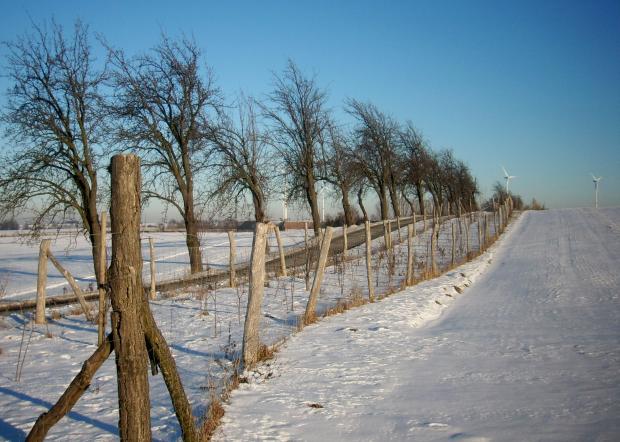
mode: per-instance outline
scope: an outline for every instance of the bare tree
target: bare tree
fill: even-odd
[[[379,199],[381,216],[382,219],[389,219],[388,191],[392,196],[392,204],[395,216],[400,216],[400,211],[394,185],[395,181],[394,169],[396,166],[395,162],[396,150],[396,138],[398,126],[390,117],[379,111],[372,103],[365,103],[352,99],[347,102],[347,112],[357,119],[359,124],[356,129],[357,139],[357,145],[355,151],[356,168],[364,175],[368,183],[375,191]]]
[[[319,235],[320,223],[317,195],[315,188],[318,151],[323,140],[327,121],[326,101],[327,97],[325,92],[319,88],[314,77],[310,78],[304,76],[294,62],[289,60],[283,74],[274,76],[275,84],[274,90],[268,97],[269,104],[261,106],[266,117],[271,121],[273,142],[282,158],[289,177],[289,194],[294,197],[302,197],[306,199],[311,212],[315,234]]]
[[[274,159],[267,133],[259,128],[252,99],[240,97],[237,107],[236,119],[221,111],[217,123],[210,126],[207,133],[214,153],[212,163],[217,181],[216,193],[226,196],[233,194],[235,198],[246,191],[251,194],[254,208],[255,220],[262,223],[266,221],[266,195],[270,181],[275,173]]]
[[[341,197],[343,209],[345,224],[349,226],[355,224],[356,218],[355,211],[350,202],[350,194],[354,184],[359,178],[359,173],[356,169],[353,154],[353,149],[350,141],[342,131],[334,122],[329,122],[327,129],[327,134],[326,151],[323,152],[323,157],[320,168],[321,172],[321,179],[330,183],[336,187]]]
[[[418,201],[419,208],[421,213],[425,213],[424,200],[426,175],[430,164],[430,155],[422,136],[409,121],[399,133],[400,142],[405,165],[404,180],[406,185],[412,187],[415,195]],[[403,194],[411,206],[412,202],[406,197],[406,190]]]
[[[110,49],[111,59],[116,68],[113,76],[115,93],[112,111],[117,120],[116,135],[122,147],[140,154],[146,173],[145,197],[158,199],[176,208],[183,218],[186,230],[186,242],[190,257],[191,273],[203,270],[198,233],[199,219],[196,186],[207,164],[206,126],[209,118],[209,109],[218,107],[219,101],[219,92],[213,84],[211,71],[207,68],[203,77],[200,64],[201,52],[194,42],[184,39],[176,42],[163,35],[161,42],[148,53],[128,60],[121,50]]]
[[[104,121],[103,98],[99,90],[106,77],[106,67],[96,68],[89,41],[88,27],[77,21],[71,35],[66,35],[61,26],[52,22],[49,28],[34,25],[34,32],[4,45],[8,50],[6,74],[12,84],[8,92],[8,102],[1,117],[13,146],[0,160],[0,209],[3,215],[10,216],[17,211],[24,212],[27,207],[34,212],[33,235],[48,223],[64,221],[65,217],[77,215],[90,242],[97,282],[101,282],[100,266],[101,230],[97,207],[99,198],[97,169],[102,155],[99,146],[102,141]]]

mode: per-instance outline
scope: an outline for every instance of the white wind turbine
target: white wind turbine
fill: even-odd
[[[509,193],[508,191],[509,187],[509,183],[511,179],[517,178],[517,176],[513,176],[509,175],[509,174],[503,166],[502,165],[502,169],[504,173],[504,178],[506,182],[505,189],[507,194]]]
[[[593,176],[595,175],[591,173],[591,177],[592,176],[595,188],[595,208],[598,208],[598,186],[599,182],[602,178],[603,177],[599,177]]]

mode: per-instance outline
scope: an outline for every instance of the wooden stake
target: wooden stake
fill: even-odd
[[[156,298],[156,274],[155,259],[154,246],[152,237],[149,237],[150,261],[150,299],[153,300]]]
[[[348,231],[348,226],[345,224],[343,227],[343,262],[346,262],[348,253],[348,234],[347,229]]]
[[[229,259],[229,287],[237,287],[236,278],[236,269],[235,265],[236,261],[236,240],[235,236],[236,232],[234,231],[228,231],[228,235],[230,248]]]
[[[407,265],[405,282],[407,286],[413,285],[414,277],[414,245],[413,241],[414,231],[414,226],[410,223],[407,227],[408,252],[407,257]]]
[[[260,313],[264,291],[265,271],[265,246],[269,225],[262,223],[257,223],[253,241],[250,264],[249,287],[248,303],[244,327],[242,354],[243,358],[243,365],[246,369],[250,368],[257,362],[260,346],[259,333]]]
[[[272,228],[275,233],[276,238],[279,251],[280,263],[280,272],[279,276],[284,277],[288,276],[287,275],[286,263],[283,245],[280,233],[279,227],[272,223]]]
[[[455,225],[453,221],[451,221],[451,240],[452,245],[451,249],[451,266],[455,266],[456,243],[456,238]]]
[[[315,313],[316,305],[322,282],[325,268],[329,254],[328,254],[333,234],[333,227],[327,227],[321,244],[321,249],[319,259],[316,266],[315,274],[312,286],[308,300],[304,317],[304,323],[307,324],[313,322]]]
[[[71,274],[65,269],[48,249],[48,258],[57,269],[66,279],[73,290],[77,298],[88,321],[94,322],[94,318],[91,313],[90,309],[86,301],[82,291]]]
[[[374,287],[372,279],[372,241],[369,221],[365,221],[366,243],[366,260],[367,278],[369,294],[369,300],[373,303],[375,295]]]
[[[49,239],[43,239],[40,245],[40,248],[38,265],[37,288],[37,298],[35,320],[35,324],[45,324],[46,322],[45,314],[46,298],[47,270],[47,258],[49,251],[51,240]]]
[[[100,346],[103,342],[105,338],[106,319],[106,301],[105,297],[106,293],[105,285],[106,281],[106,271],[107,264],[106,249],[107,215],[105,211],[100,214],[101,228],[101,233],[100,264],[100,269],[101,281],[98,287],[99,300],[98,319],[98,345]]]

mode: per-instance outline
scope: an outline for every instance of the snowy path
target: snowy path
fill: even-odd
[[[263,368],[271,379],[246,385],[234,393],[218,436],[222,440],[501,440],[620,440],[620,209],[576,209],[526,213],[512,226],[482,277],[461,295],[433,280],[380,302],[330,318],[292,337],[271,366]],[[478,265],[470,264],[457,270],[473,279]],[[437,321],[431,321],[452,299],[457,298]]]

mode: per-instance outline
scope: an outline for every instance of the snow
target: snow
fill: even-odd
[[[231,397],[217,440],[520,440],[620,440],[620,272],[620,209],[595,210],[581,209],[524,213],[502,240],[488,269],[461,296],[451,289],[455,272],[425,283],[378,302],[325,320],[292,337],[279,353],[269,380],[240,387]],[[457,269],[471,280],[476,279],[489,256]]]
[[[0,278],[7,282],[5,301],[12,301],[34,299],[36,294],[39,242],[27,241],[16,232],[12,235],[0,236]],[[150,276],[150,268],[148,264],[150,259],[149,238],[153,238],[155,253],[157,280],[177,279],[188,273],[189,265],[189,257],[185,240],[185,234],[181,232],[142,232],[142,255],[146,263],[143,268],[143,277],[146,282]],[[72,274],[84,290],[95,281],[90,244],[84,236],[76,232],[62,231],[60,233],[50,232],[42,237],[53,239],[50,250],[63,266]],[[202,244],[203,263],[214,269],[218,269],[228,265],[229,243],[227,232],[208,232],[202,234],[201,240]],[[68,283],[52,264],[48,262],[48,271],[47,292],[48,296],[62,294],[64,289],[68,289]],[[237,262],[248,261],[252,240],[252,232],[238,232],[236,236]],[[282,238],[285,249],[303,244],[305,232],[298,230],[282,232]],[[273,250],[277,249],[275,238],[269,238]],[[108,256],[110,256],[111,240],[108,233]]]
[[[284,343],[275,359],[246,374],[250,382],[234,392],[216,439],[223,440],[281,439],[286,440],[442,440],[451,439],[552,440],[618,439],[618,293],[619,232],[620,210],[574,210],[523,214],[488,252],[434,280],[424,282],[382,300],[325,319],[295,334],[298,319],[308,301],[302,274],[271,280],[265,290],[260,340],[267,344]],[[36,418],[57,400],[95,347],[97,329],[80,315],[69,314],[70,307],[64,307],[66,315],[43,326],[33,326],[30,312],[0,319],[0,440],[23,440]],[[192,289],[174,298],[161,298],[150,303],[157,322],[171,348],[196,418],[204,416],[212,386],[218,387],[231,371],[240,346],[248,285],[238,288]],[[114,359],[110,358],[98,372],[91,386],[71,412],[50,431],[47,440],[118,440],[118,408]],[[363,246],[352,252],[353,261],[328,268],[317,310],[321,311],[352,295],[367,296]],[[161,376],[150,376],[153,440],[177,440],[181,434]],[[385,256],[377,252],[374,266],[378,293],[400,286],[405,258],[401,246],[394,276],[387,275]],[[213,234],[209,264],[227,263],[226,234]],[[425,261],[428,233],[418,238],[416,249],[418,260]],[[179,245],[157,255],[166,257],[182,249],[183,238],[178,236]],[[21,262],[36,261],[36,247]],[[16,368],[23,359],[21,379],[16,382]],[[475,223],[470,230],[472,246],[476,244]],[[299,236],[288,240],[290,244],[303,240],[303,231]],[[448,224],[440,248],[446,246]],[[376,239],[373,247],[380,248],[382,239]],[[450,261],[444,252],[442,262]]]

